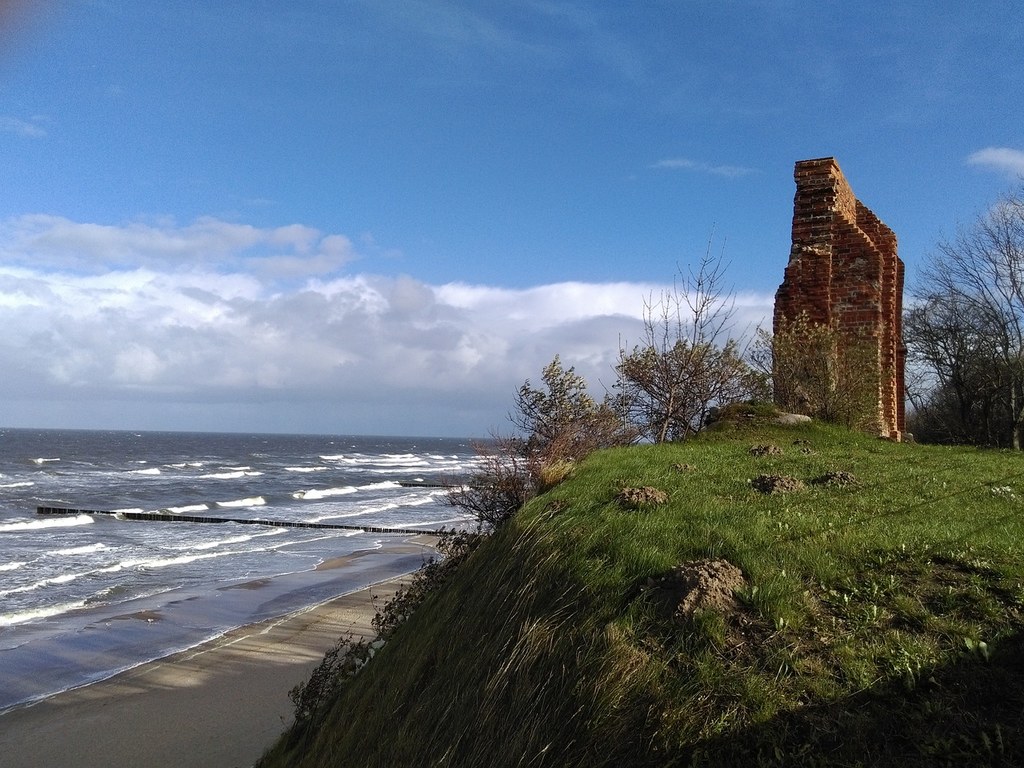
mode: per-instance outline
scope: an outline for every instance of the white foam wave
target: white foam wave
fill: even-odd
[[[47,458],[41,457],[32,459],[32,462],[37,465],[42,465],[46,463],[56,462],[60,461],[60,458]]]
[[[35,485],[35,483],[31,481],[21,481],[8,484],[0,484],[0,488],[10,488],[27,487]]]
[[[347,486],[323,489],[314,489],[297,491],[292,494],[292,498],[310,500],[319,500],[335,496],[347,495],[366,490],[387,490],[401,488],[401,484],[395,481],[384,481],[358,486]]]
[[[89,545],[57,550],[47,553],[51,555],[67,556],[71,555],[88,554],[105,550],[109,548],[105,543],[96,543]]]
[[[227,545],[242,543],[252,540],[253,536],[249,535],[250,536],[238,536],[210,542],[195,545],[188,547],[188,549],[201,550],[205,550]]]
[[[386,512],[401,508],[409,505],[398,503],[388,503],[372,507],[369,507],[364,510],[364,514],[374,514]]]
[[[35,608],[29,610],[0,615],[0,626],[10,626],[37,619],[45,618],[57,615],[81,608],[86,605],[86,601],[77,601],[77,602],[54,605]]]
[[[285,471],[299,473],[307,473],[325,471],[328,467],[318,466],[302,467],[284,467]]]
[[[371,456],[364,455],[346,456],[320,456],[324,460],[339,461],[348,465],[367,467],[379,467],[392,470],[431,467],[431,463],[427,458],[414,454],[386,454]]]
[[[396,464],[400,465],[413,464],[424,464],[428,462],[424,457],[413,454],[385,454],[374,459],[374,463],[383,464]]]
[[[366,515],[371,513],[376,510],[370,509],[360,509],[353,511],[344,513],[315,516],[309,518],[309,522],[318,523],[327,521],[347,519]]]
[[[0,572],[11,571],[16,570],[22,567],[27,564],[27,562],[19,561],[15,561],[7,563],[3,564],[0,564]]]
[[[352,494],[359,490],[353,486],[345,486],[336,488],[301,490],[293,493],[292,497],[298,499],[317,500],[335,496]]]
[[[207,504],[196,504],[194,505],[188,505],[176,507],[169,507],[160,511],[174,514],[180,514],[192,512],[206,511],[210,510]]]
[[[257,506],[265,505],[267,501],[261,496],[221,502],[216,502],[217,506],[223,508],[233,508]]]
[[[385,454],[374,456],[361,456],[350,458],[350,463],[371,467],[378,467],[393,470],[399,469],[430,468],[436,466],[448,466],[456,463],[444,459],[440,457],[426,456],[414,454]]]
[[[402,506],[412,507],[426,505],[434,502],[433,498],[429,496],[424,497],[415,499],[411,499],[404,503]]]
[[[432,489],[426,492],[405,494],[396,498],[393,497],[384,503],[373,504],[362,506],[347,512],[322,515],[311,518],[309,522],[320,522],[338,519],[343,519],[388,512],[399,509],[422,506],[436,502],[437,497],[444,496],[448,493],[447,489]]]
[[[228,546],[236,544],[242,544],[252,540],[279,536],[288,532],[286,528],[275,528],[265,532],[248,535],[241,535],[204,543],[184,546],[174,548],[180,550],[208,550],[223,546]],[[259,546],[254,549],[233,550],[222,554],[242,554],[250,552],[258,552],[276,548],[272,546]],[[284,544],[278,546],[285,546],[288,542]]]
[[[231,550],[220,552],[212,552],[201,554],[188,554],[171,557],[135,559],[123,561],[117,564],[95,571],[99,573],[114,573],[122,570],[137,569],[143,570],[150,569],[157,569],[179,565],[186,565],[194,562],[229,556],[238,555],[238,551]]]
[[[402,487],[400,483],[396,481],[384,481],[365,485],[363,485],[358,487],[359,490],[377,490],[401,488]]]
[[[93,572],[92,570],[80,573],[63,574],[59,576],[46,578],[33,583],[5,590],[0,590],[0,597],[4,597],[11,594],[17,594],[34,591],[48,586],[65,584],[75,580],[82,576]]]
[[[150,468],[135,470],[131,470],[129,474],[142,475],[160,475],[162,471],[158,468],[152,467],[154,468]]]
[[[36,530],[52,528],[64,528],[90,524],[94,523],[93,516],[83,514],[70,517],[16,521],[10,523],[0,524],[0,534],[5,533]]]
[[[235,470],[230,471],[201,474],[199,478],[212,479],[236,479],[244,477],[250,477],[262,475],[264,473],[257,471]]]

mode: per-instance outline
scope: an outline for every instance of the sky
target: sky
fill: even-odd
[[[612,384],[618,349],[640,340],[644,305],[710,251],[728,264],[725,289],[735,296],[737,336],[767,321],[789,255],[795,161],[834,155],[859,198],[897,233],[910,291],[929,254],[1024,178],[1024,14],[1015,0],[822,3],[791,0],[486,0],[188,1],[182,0],[0,0],[0,427],[474,436],[506,431],[516,389],[557,355],[587,378],[596,396]]]

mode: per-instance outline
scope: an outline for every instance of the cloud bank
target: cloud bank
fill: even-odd
[[[168,222],[97,225],[48,216],[24,216],[0,225],[0,368],[0,426],[139,428],[352,433],[482,435],[502,426],[517,385],[537,373],[557,353],[595,384],[610,381],[619,343],[639,339],[644,299],[663,287],[633,283],[566,283],[521,289],[461,284],[432,285],[408,276],[341,272],[359,257],[348,238],[299,225],[264,229],[206,218],[181,226]],[[770,310],[770,297],[740,295],[740,322],[756,323]]]
[[[979,166],[1005,174],[1015,178],[1024,178],[1024,151],[1002,147],[988,147],[971,154],[967,160],[968,164]]]

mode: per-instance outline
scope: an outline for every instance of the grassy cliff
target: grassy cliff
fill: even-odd
[[[264,760],[270,766],[1010,765],[1024,764],[1024,455],[890,443],[821,425],[790,427],[733,423],[686,443],[610,450],[592,455],[562,484],[534,500],[502,530],[485,541],[342,689],[318,721],[283,738]]]

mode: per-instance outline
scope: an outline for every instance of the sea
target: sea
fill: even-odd
[[[0,429],[0,713],[197,645],[245,624],[290,615],[332,598],[416,569],[436,553],[409,532],[472,527],[476,522],[447,503],[447,487],[463,482],[477,466],[477,457],[470,439],[60,430]],[[84,510],[64,515],[37,515],[39,507]],[[265,525],[256,521],[345,526],[336,528]],[[136,513],[155,513],[164,519],[132,519]],[[198,519],[237,522],[189,522]]]

